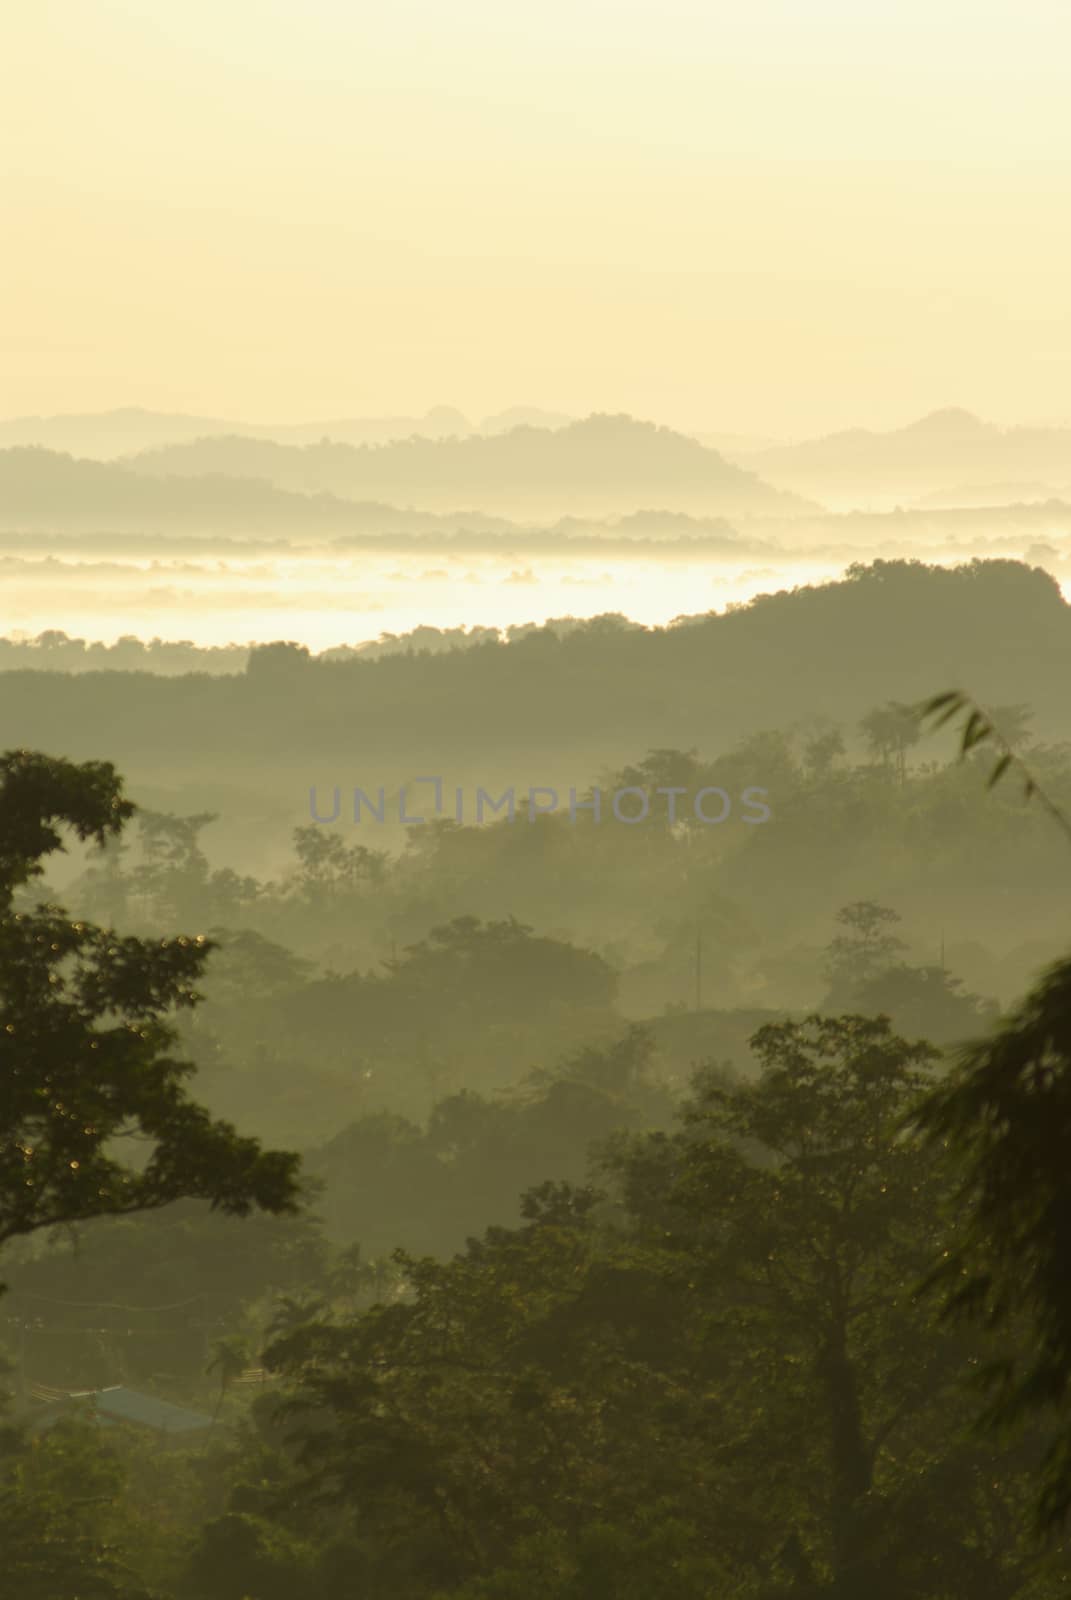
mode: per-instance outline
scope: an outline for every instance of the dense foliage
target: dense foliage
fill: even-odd
[[[942,765],[915,739],[902,702],[884,702],[849,729],[820,719],[709,753],[668,745],[605,768],[600,783],[652,791],[769,784],[777,826],[728,832],[689,818],[616,828],[561,816],[475,827],[441,819],[393,841],[302,821],[289,859],[268,877],[212,865],[201,841],[214,813],[132,808],[112,766],[10,751],[0,765],[0,1235],[6,1289],[0,1313],[11,1400],[0,1437],[0,1555],[19,1592],[35,1600],[687,1600],[1055,1600],[1066,1593],[1071,1330],[1064,1280],[1071,1198],[1066,1172],[1069,982],[1066,961],[1030,976],[1059,938],[1057,917],[1034,917],[1034,886],[1054,876],[1044,817],[1014,788],[985,789],[985,752]],[[190,1409],[191,1434],[164,1442],[144,1426],[108,1426],[64,1393],[119,1385]],[[1071,798],[1067,749],[1033,736],[1025,707],[1004,706],[1000,725],[1056,806]],[[281,651],[255,668],[284,704],[313,666]],[[971,941],[961,930],[988,895],[1001,906]],[[66,846],[75,859],[62,895],[45,881]],[[955,901],[961,931],[945,943],[944,903]],[[1003,923],[1038,935],[1016,950]]]

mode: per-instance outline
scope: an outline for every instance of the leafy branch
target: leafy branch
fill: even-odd
[[[960,736],[959,760],[963,760],[973,749],[987,743],[996,749],[998,756],[987,782],[987,789],[992,789],[1012,769],[1022,781],[1024,799],[1036,798],[1071,841],[1071,820],[1046,791],[1037,777],[1001,731],[995,718],[963,690],[945,691],[915,708],[921,726],[929,722],[931,732],[964,715]]]

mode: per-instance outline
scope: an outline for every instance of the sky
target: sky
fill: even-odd
[[[1071,7],[1063,0],[747,0],[497,0],[39,0],[8,11],[0,60],[0,415],[99,410],[128,404],[267,422],[417,413],[453,404],[475,419],[516,403],[568,412],[625,411],[680,427],[795,438],[853,425],[895,427],[939,406],[962,405],[998,423],[1071,421],[1071,95]]]

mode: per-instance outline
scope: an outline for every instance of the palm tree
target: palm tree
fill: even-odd
[[[206,1369],[206,1375],[218,1370],[220,1381],[220,1391],[212,1419],[213,1426],[218,1419],[226,1393],[231,1384],[239,1377],[249,1364],[250,1359],[248,1347],[244,1339],[232,1336],[215,1340],[212,1347],[213,1358]]]

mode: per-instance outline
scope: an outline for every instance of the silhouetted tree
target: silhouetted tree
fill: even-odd
[[[297,1209],[297,1155],[263,1149],[190,1099],[184,1084],[194,1068],[169,1053],[176,1034],[166,1018],[175,1007],[193,1007],[209,944],[204,938],[137,939],[72,918],[58,905],[28,905],[24,889],[43,872],[41,860],[64,847],[58,826],[67,825],[80,840],[102,842],[118,834],[134,812],[110,763],[73,763],[22,750],[0,756],[0,1241],[63,1222],[157,1208],[181,1197],[203,1197],[225,1212],[242,1215],[257,1207],[278,1213]],[[116,1140],[139,1136],[150,1147],[147,1159],[136,1165],[118,1157]]]

